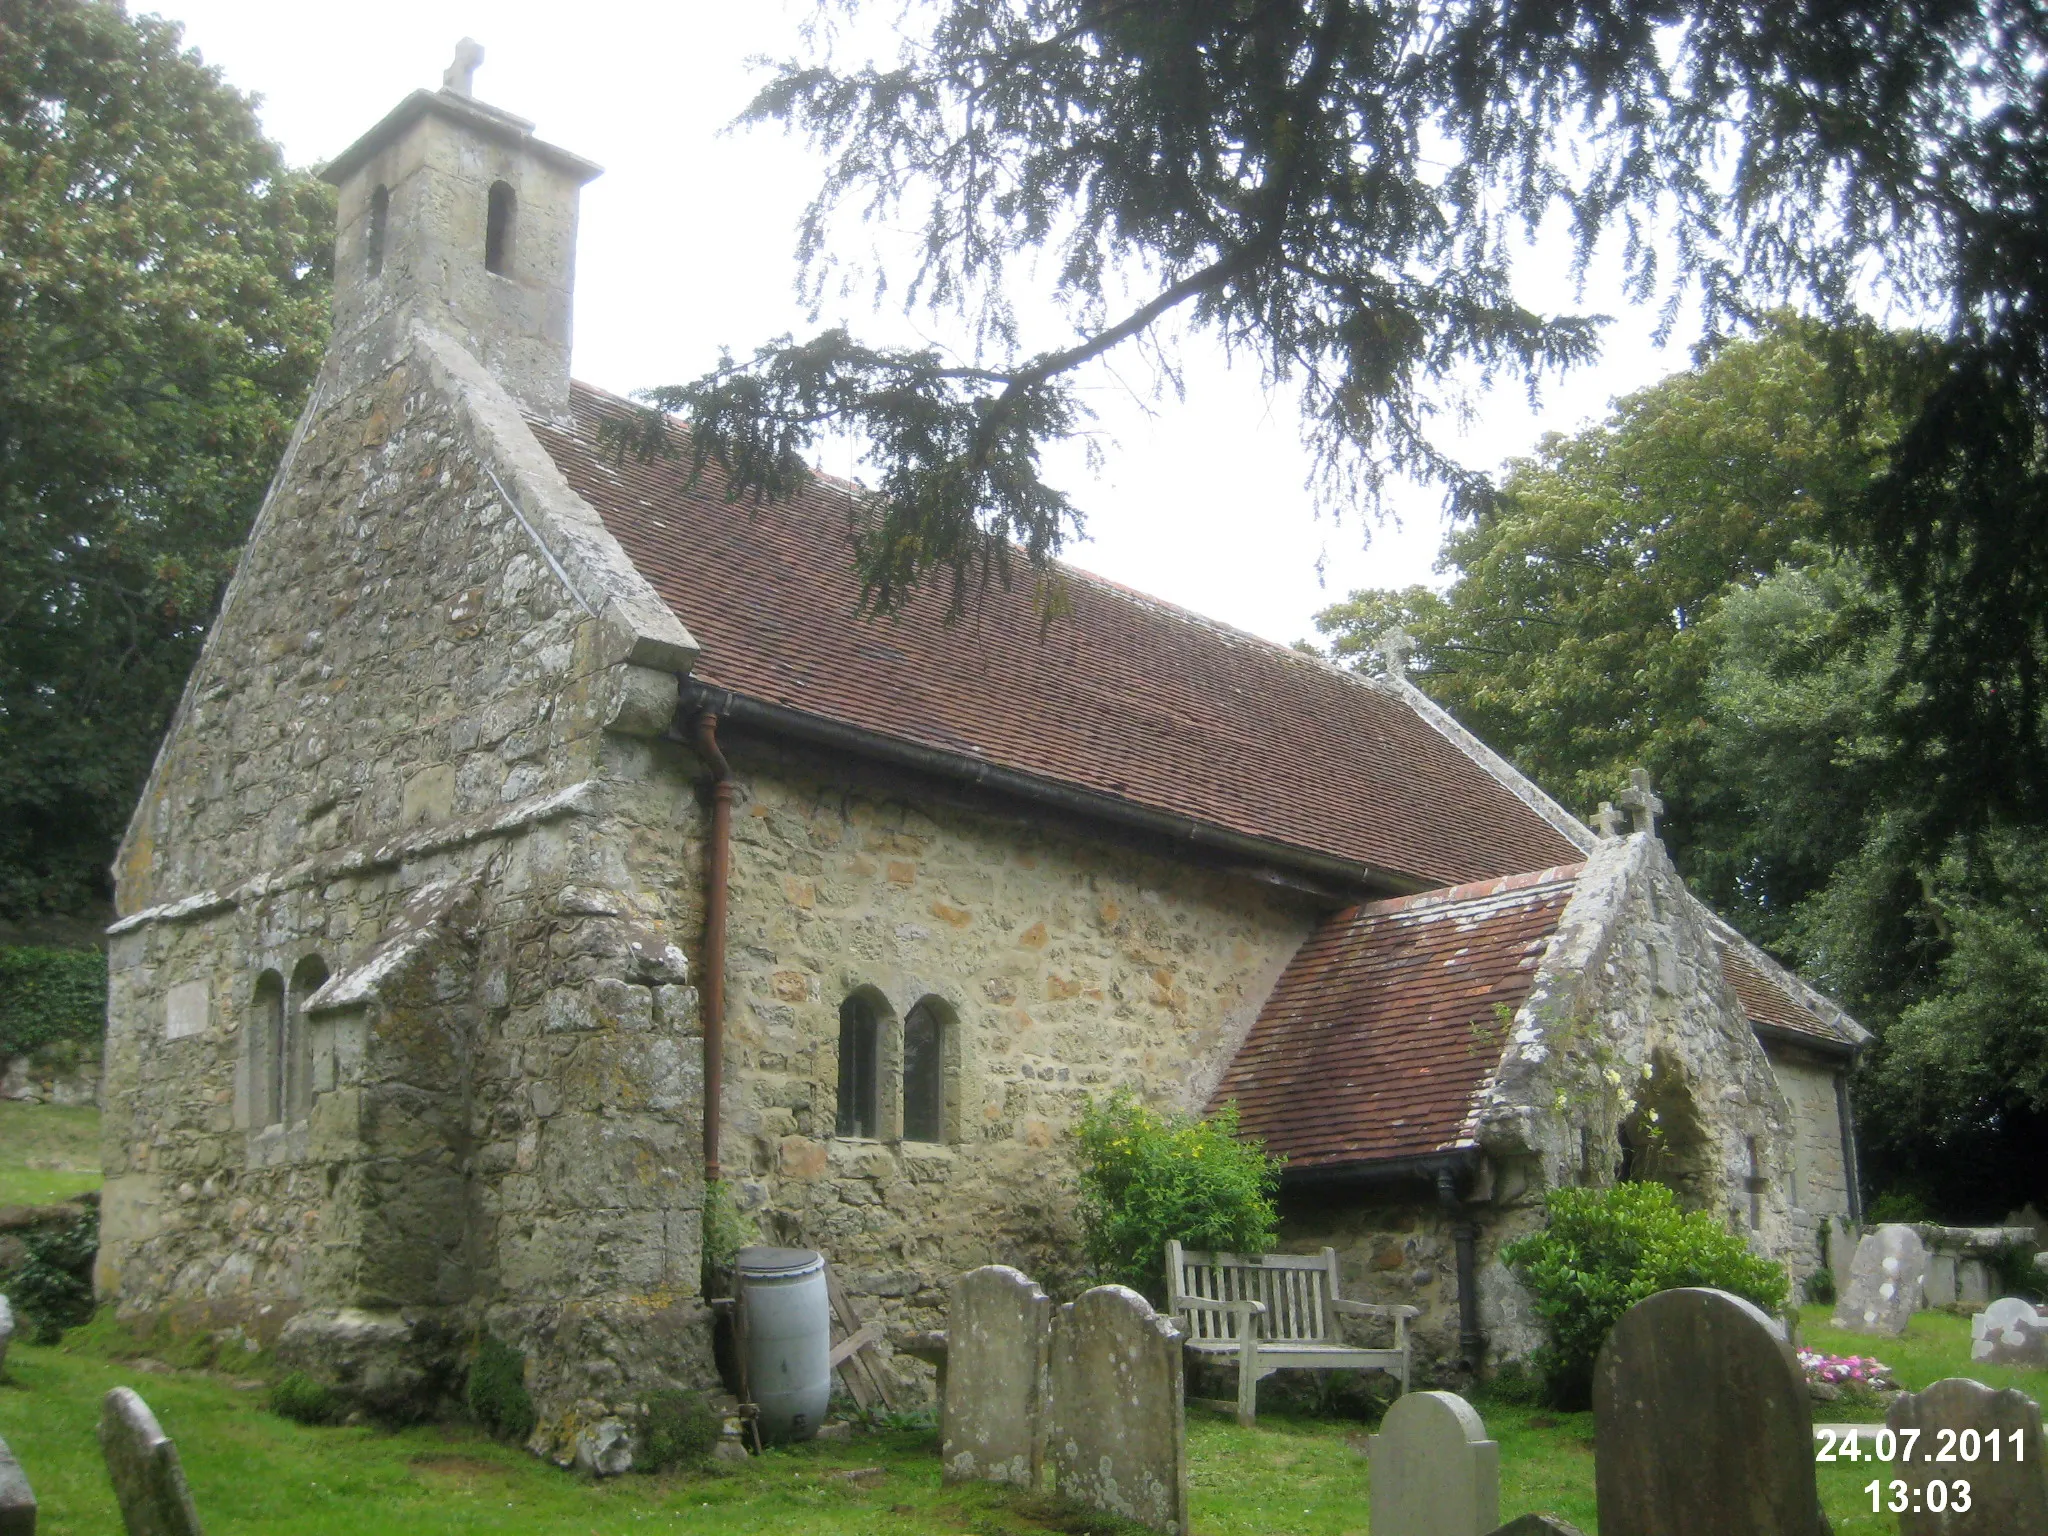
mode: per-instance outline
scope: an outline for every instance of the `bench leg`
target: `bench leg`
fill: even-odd
[[[1252,1319],[1246,1318],[1241,1321],[1246,1333],[1240,1344],[1238,1367],[1238,1384],[1237,1421],[1241,1427],[1253,1427],[1256,1416],[1256,1391],[1259,1374],[1257,1359],[1257,1341],[1252,1329]]]

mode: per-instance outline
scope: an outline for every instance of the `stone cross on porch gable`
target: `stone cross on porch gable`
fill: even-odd
[[[1391,677],[1407,677],[1412,656],[1418,646],[1412,635],[1401,629],[1397,628],[1382,633],[1377,639],[1375,646]]]
[[[1622,836],[1624,831],[1622,814],[1612,802],[1602,801],[1595,818],[1595,829],[1603,839],[1614,839]]]
[[[1631,768],[1629,788],[1618,797],[1618,804],[1632,813],[1635,831],[1656,834],[1656,819],[1664,810],[1664,802],[1654,793],[1648,772],[1640,767]]]
[[[442,89],[462,97],[472,97],[474,73],[484,60],[486,50],[472,38],[465,37],[457,44],[453,61],[443,74]]]

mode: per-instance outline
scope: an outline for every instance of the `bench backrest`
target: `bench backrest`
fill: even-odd
[[[1327,1342],[1338,1338],[1329,1302],[1340,1294],[1336,1250],[1326,1247],[1318,1254],[1280,1254],[1248,1255],[1183,1249],[1176,1240],[1166,1244],[1170,1311],[1179,1312],[1183,1296],[1223,1300],[1254,1300],[1265,1304],[1266,1314],[1255,1321],[1260,1339],[1277,1342]],[[1178,1321],[1196,1340],[1236,1340],[1236,1319],[1228,1314],[1198,1309],[1181,1315]]]

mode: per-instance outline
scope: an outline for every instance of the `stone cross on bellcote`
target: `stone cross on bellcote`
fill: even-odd
[[[474,74],[486,56],[483,47],[472,38],[465,37],[457,44],[453,61],[444,72],[442,89],[452,94],[464,97],[472,97]]]
[[[1664,802],[1654,793],[1648,772],[1639,766],[1631,769],[1629,787],[1618,798],[1619,805],[1631,813],[1635,831],[1656,834],[1656,819],[1664,810]]]

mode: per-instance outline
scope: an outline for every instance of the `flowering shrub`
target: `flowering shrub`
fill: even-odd
[[[1873,1357],[1831,1356],[1817,1351],[1801,1349],[1798,1353],[1799,1363],[1809,1382],[1837,1386],[1858,1387],[1870,1390],[1896,1387],[1890,1367]]]
[[[1088,1256],[1101,1280],[1128,1285],[1158,1304],[1165,1300],[1165,1243],[1173,1238],[1194,1249],[1260,1254],[1272,1248],[1278,1215],[1274,1199],[1282,1160],[1268,1157],[1259,1143],[1239,1138],[1234,1104],[1205,1119],[1153,1111],[1122,1090],[1105,1100],[1091,1103],[1079,1125],[1081,1210]]]

